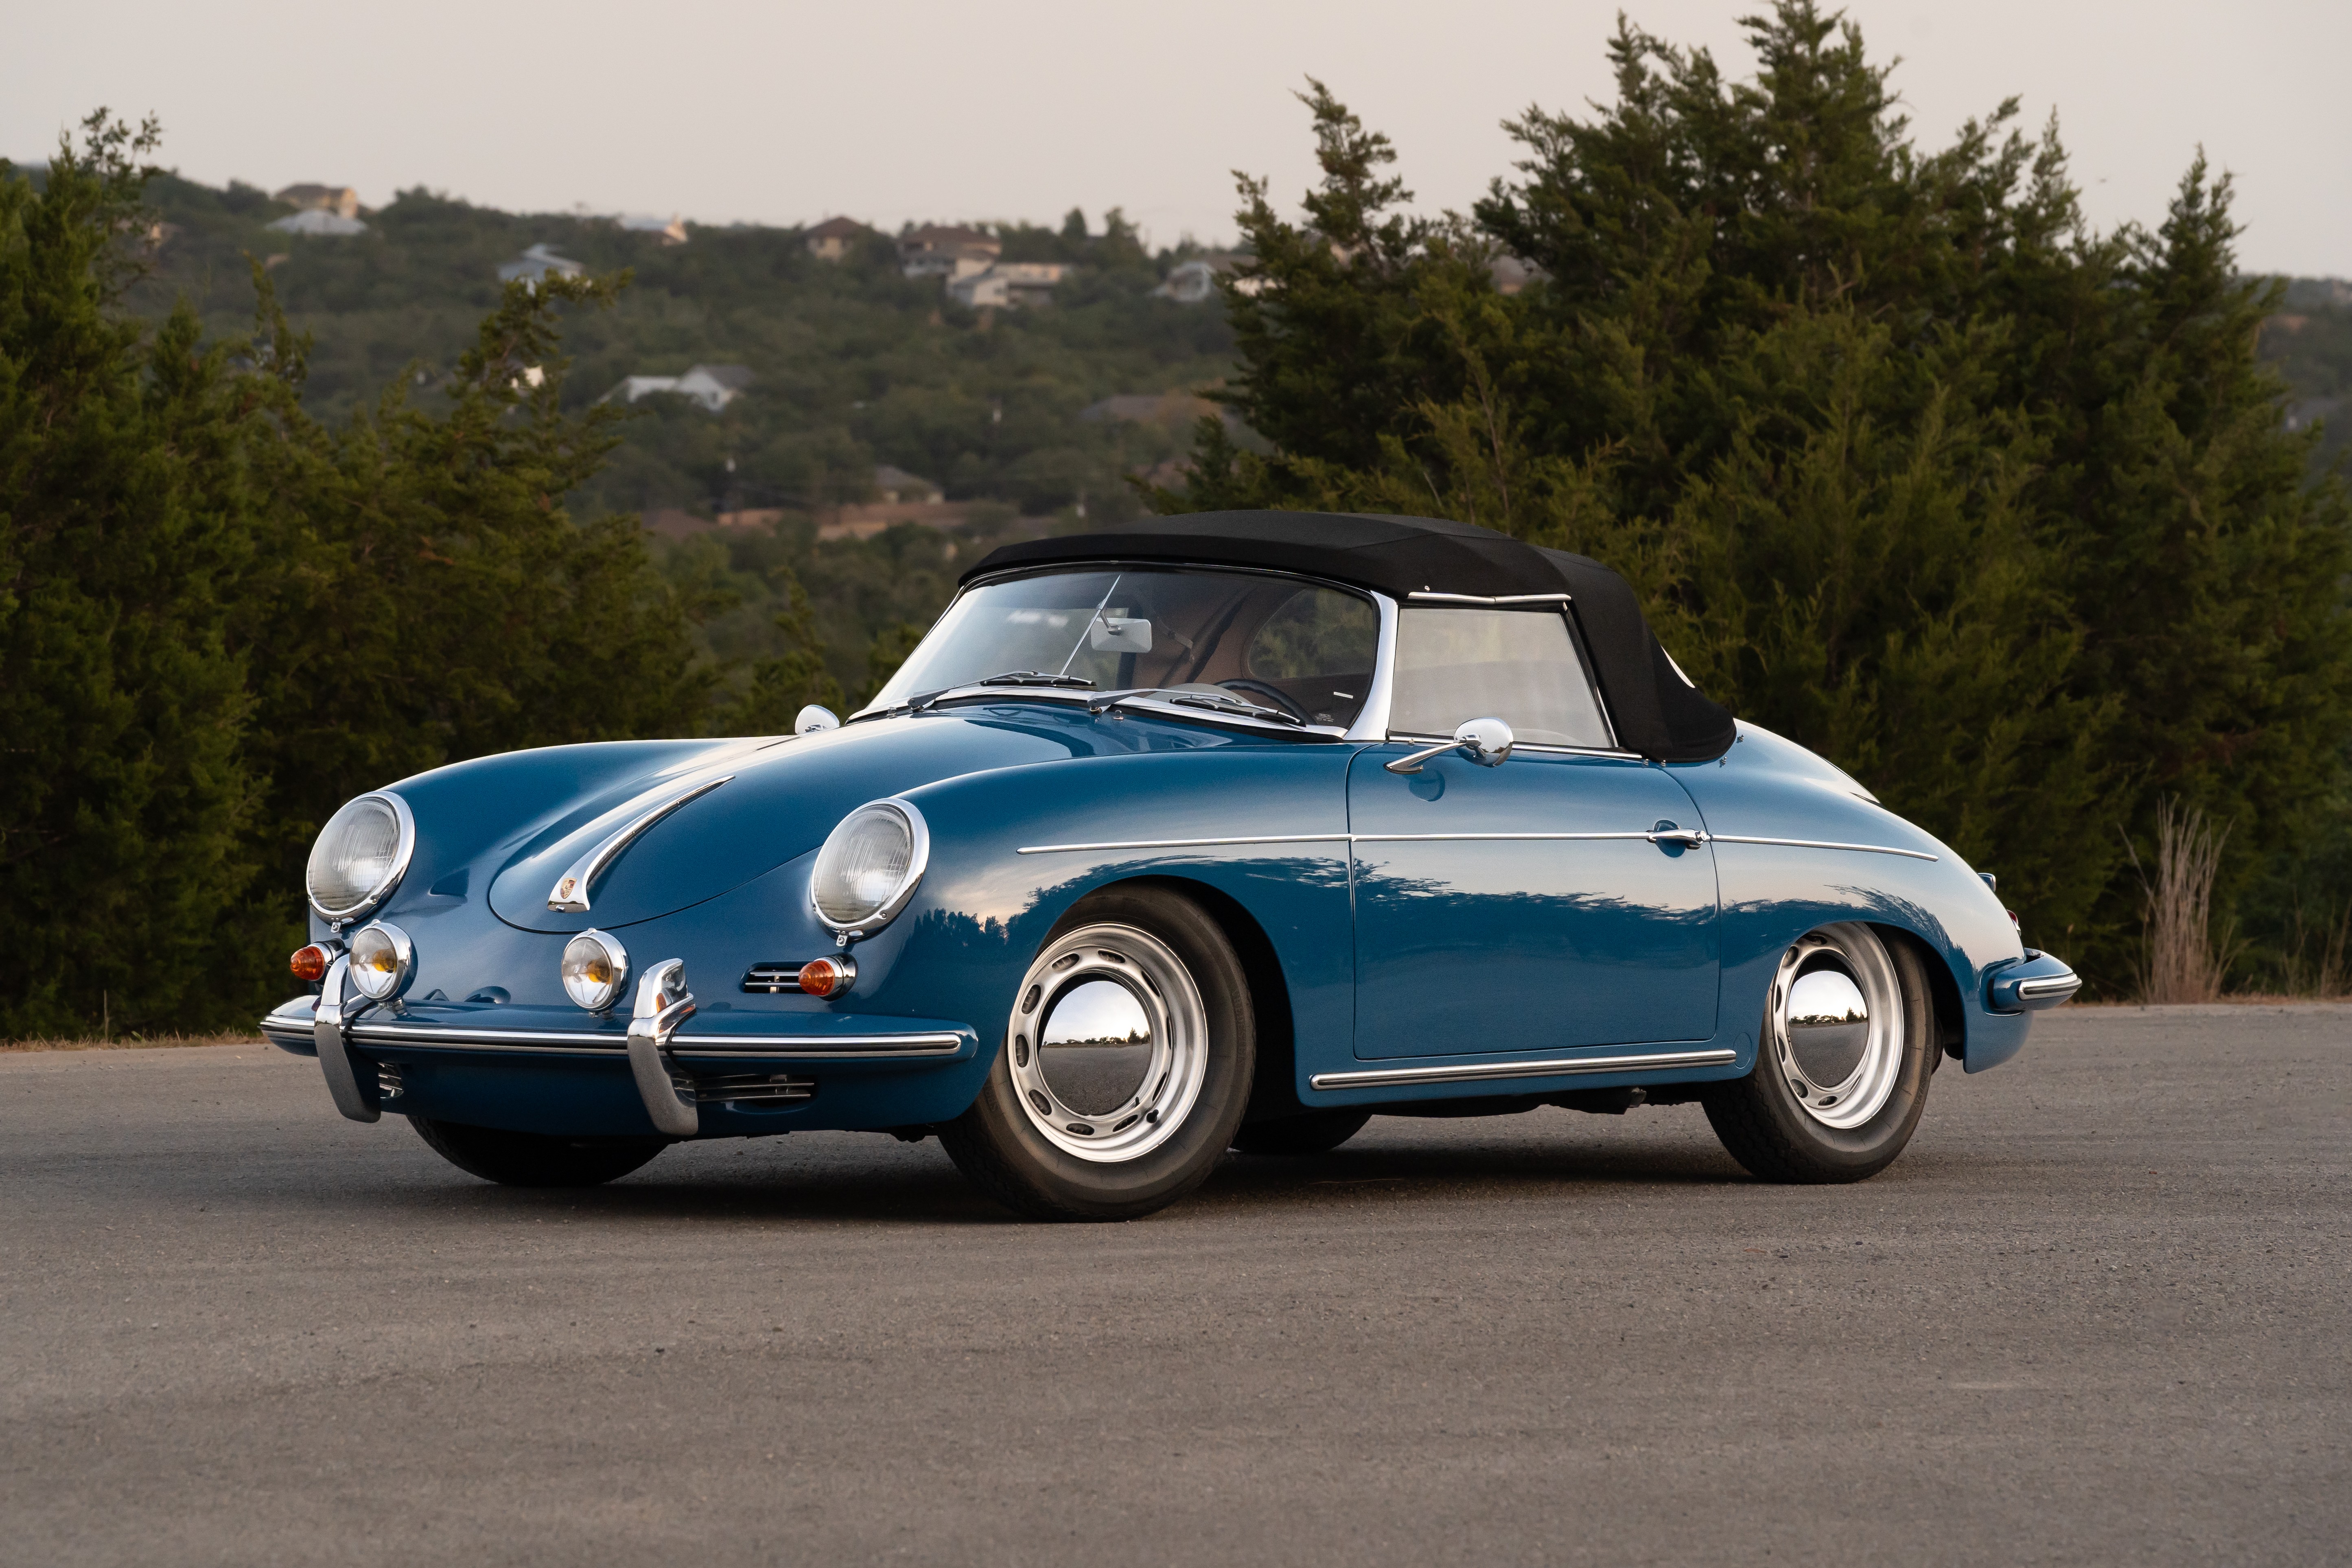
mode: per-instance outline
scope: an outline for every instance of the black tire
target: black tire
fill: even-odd
[[[1898,1057],[1890,1059],[1892,1081],[1884,1101],[1868,1119],[1848,1128],[1827,1125],[1805,1109],[1790,1077],[1774,1066],[1782,985],[1777,979],[1759,1033],[1757,1065],[1746,1078],[1704,1086],[1700,1098],[1709,1121],[1727,1150],[1749,1173],[1767,1182],[1817,1184],[1857,1182],[1876,1174],[1899,1156],[1918,1124],[1939,1050],[1927,973],[1913,944],[1899,937],[1882,938],[1866,926],[1844,923],[1808,933],[1783,961],[1782,975],[1789,974],[1790,961],[1809,943],[1841,944],[1864,963],[1873,946],[1885,962],[1900,992],[1895,1016],[1902,1032]]]
[[[1324,1154],[1337,1149],[1361,1130],[1371,1118],[1370,1110],[1325,1110],[1244,1126],[1235,1134],[1232,1147],[1242,1153],[1259,1156],[1306,1157]]]
[[[411,1117],[410,1122],[424,1142],[461,1171],[491,1182],[520,1187],[580,1187],[602,1184],[641,1168],[668,1146],[670,1140],[650,1137],[565,1138]]]
[[[963,1174],[993,1200],[1025,1216],[1057,1221],[1109,1221],[1139,1217],[1169,1205],[1203,1182],[1232,1142],[1249,1099],[1255,1062],[1255,1016],[1243,966],[1221,926],[1197,904],[1172,890],[1145,886],[1112,888],[1081,901],[1051,932],[1008,1012],[1008,1027],[989,1076],[971,1108],[939,1131],[943,1146]],[[1055,998],[1075,990],[1074,984],[1049,980],[1030,1025],[1022,1025],[1022,1007],[1053,952],[1089,933],[1139,933],[1181,965],[1198,998],[1191,1029],[1199,1063],[1189,1101],[1168,1096],[1172,1110],[1164,1127],[1157,1110],[1129,1115],[1114,1129],[1107,1121],[1127,1106],[1103,1114],[1105,1134],[1129,1129],[1148,1113],[1152,1143],[1129,1158],[1085,1158],[1074,1153],[1040,1129],[1053,1119],[1033,1111],[1015,1079],[1016,1045],[1024,1072],[1033,1059],[1044,1072],[1044,1049],[1032,1058],[1023,1029],[1045,1024]],[[1150,1105],[1151,1074],[1147,1070],[1134,1105]],[[1071,1131],[1080,1126],[1065,1110],[1054,1110]],[[1164,1014],[1156,1027],[1171,1027]]]

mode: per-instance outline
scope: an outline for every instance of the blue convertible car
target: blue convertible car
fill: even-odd
[[[676,1141],[839,1128],[938,1137],[970,1179],[1015,1211],[1056,1219],[1133,1217],[1184,1194],[1226,1153],[1320,1153],[1380,1115],[1460,1115],[1698,1101],[1736,1159],[1770,1181],[1850,1182],[1882,1170],[1906,1144],[1943,1057],[1979,1071],[2019,1051],[2032,1011],[2065,1001],[2079,983],[2063,963],[2025,949],[1986,877],[1802,747],[1735,720],[1696,689],[1656,641],[1626,583],[1594,562],[1444,521],[1353,515],[1213,512],[1005,547],[986,557],[893,680],[846,722],[812,707],[791,737],[572,745],[442,767],[349,802],[322,830],[307,870],[313,940],[292,963],[312,989],[262,1021],[271,1040],[318,1058],[337,1108],[361,1121],[395,1111],[457,1167],[499,1183],[576,1185],[625,1174]]]

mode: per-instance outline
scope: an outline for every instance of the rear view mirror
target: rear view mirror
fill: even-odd
[[[1149,654],[1153,647],[1152,623],[1148,619],[1106,614],[1097,616],[1088,630],[1089,647],[1094,651],[1121,654]]]

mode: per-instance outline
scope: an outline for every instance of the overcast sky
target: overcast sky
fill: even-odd
[[[1610,93],[1603,47],[1616,5],[1528,0],[1216,0],[1106,5],[1101,0],[900,0],[887,5],[720,0],[404,0],[400,5],[322,5],[311,0],[117,0],[107,5],[28,7],[9,23],[0,62],[0,153],[45,157],[59,129],[96,104],[163,118],[165,162],[205,182],[350,184],[373,205],[417,184],[505,209],[679,214],[701,222],[798,223],[842,212],[891,227],[907,219],[1032,219],[1120,205],[1159,243],[1232,236],[1233,168],[1273,175],[1278,197],[1293,202],[1312,175],[1303,112],[1289,92],[1313,73],[1398,143],[1403,174],[1424,208],[1465,207],[1512,155],[1497,121],[1532,103],[1565,109]],[[1927,144],[2014,93],[2035,129],[2054,107],[2094,221],[2155,220],[2198,145],[2237,176],[2246,265],[2297,274],[2352,274],[2352,0],[1858,0],[1849,7],[1876,55],[1903,57],[1895,79]],[[1712,47],[1739,75],[1752,66],[1734,18],[1763,0],[1628,0],[1628,15],[1663,37]]]

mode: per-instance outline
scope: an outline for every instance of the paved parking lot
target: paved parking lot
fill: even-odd
[[[2344,1562],[2351,1553],[2352,1007],[2062,1012],[2015,1065],[1972,1079],[1947,1068],[1910,1153],[1875,1182],[1835,1190],[1759,1186],[1720,1153],[1696,1108],[1455,1122],[1383,1119],[1334,1156],[1297,1163],[1234,1158],[1195,1199],[1150,1221],[1088,1228],[1016,1224],[971,1194],[934,1143],[830,1133],[678,1149],[614,1186],[583,1194],[507,1192],[446,1168],[396,1118],[362,1127],[334,1116],[314,1064],[262,1047],[0,1057],[0,1558],[11,1563],[844,1562],[1908,1563]]]

